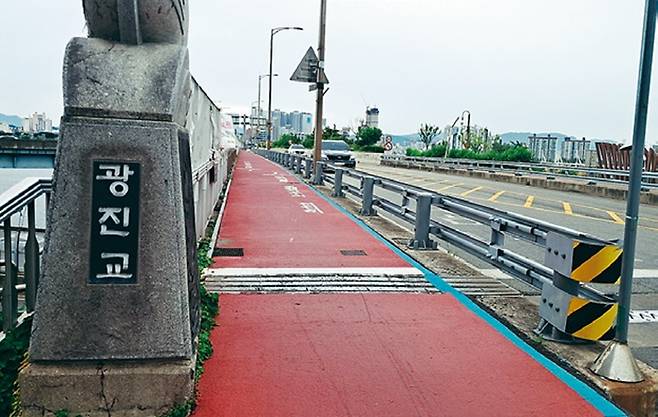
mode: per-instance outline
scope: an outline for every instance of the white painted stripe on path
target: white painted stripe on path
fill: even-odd
[[[381,268],[361,268],[355,267],[353,268],[217,268],[207,269],[203,275],[207,277],[236,277],[265,276],[269,277],[276,276],[329,276],[336,275],[343,276],[347,275],[352,276],[424,276],[417,268],[411,267]]]

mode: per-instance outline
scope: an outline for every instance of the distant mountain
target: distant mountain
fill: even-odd
[[[18,126],[22,126],[22,124],[23,118],[19,117],[20,116],[7,115],[0,113],[0,123],[6,123],[10,125]]]

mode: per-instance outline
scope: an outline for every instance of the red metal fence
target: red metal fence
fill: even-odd
[[[630,147],[622,150],[622,145],[607,143],[596,143],[597,154],[600,168],[615,170],[630,170]],[[645,149],[644,166],[645,171],[650,172],[658,172],[658,155],[654,149]]]

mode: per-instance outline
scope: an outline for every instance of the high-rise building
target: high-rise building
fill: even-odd
[[[580,140],[574,138],[566,137],[562,145],[561,158],[563,162],[570,163],[585,163],[588,155],[588,151],[590,147],[591,142],[583,138]]]
[[[52,132],[52,120],[47,118],[45,113],[41,114],[35,112],[32,116],[23,119],[23,131],[29,133],[48,132]]]
[[[557,137],[552,137],[550,134],[546,136],[538,136],[534,134],[528,137],[529,141],[529,148],[534,158],[535,159],[542,162],[555,162],[557,155]]]
[[[365,123],[367,127],[379,128],[379,116],[380,112],[378,108],[374,107],[372,108],[368,107],[366,110],[366,119]]]
[[[290,113],[291,123],[290,122],[291,128],[291,130],[295,132],[301,132],[302,130],[302,114],[298,111],[293,111],[295,112]]]
[[[297,136],[312,133],[314,128],[313,115],[306,112],[294,111],[290,113],[277,109],[272,112],[272,119],[273,139],[278,140],[282,134],[291,134]]]
[[[307,134],[309,134],[313,132],[313,118],[312,114],[308,113],[303,113],[301,114],[302,122],[301,129],[300,133]]]

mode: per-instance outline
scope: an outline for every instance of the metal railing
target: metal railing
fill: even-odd
[[[492,173],[509,173],[519,176],[524,174],[544,177],[549,180],[553,180],[558,177],[582,180],[587,181],[591,186],[599,182],[623,185],[628,185],[629,171],[598,168],[589,168],[580,166],[536,163],[524,163],[501,161],[492,161],[446,158],[413,157],[394,155],[383,155],[380,162],[384,165],[399,166],[418,169],[455,168],[473,171],[484,171]],[[642,186],[648,189],[658,189],[658,172],[644,172]]]
[[[37,201],[43,198],[45,202],[44,207],[48,206],[52,189],[51,179],[47,178],[27,178],[0,196],[0,223],[3,233],[3,258],[1,262],[3,269],[2,291],[0,293],[2,297],[2,333],[0,333],[0,341],[4,336],[4,332],[11,330],[21,323],[34,312],[39,275],[40,259],[40,247],[37,237],[38,231],[36,225],[37,221],[36,214]],[[17,228],[12,225],[12,218],[25,210],[27,211],[27,239],[21,243],[20,234],[23,228]],[[20,266],[20,248],[23,242],[24,263]],[[24,293],[24,301],[20,306],[18,292]],[[22,275],[22,282],[19,282],[19,275]]]
[[[584,242],[603,245],[615,245],[619,242],[605,240],[585,233],[476,203],[467,200],[438,193],[390,179],[373,175],[353,169],[347,169],[321,162],[315,171],[311,160],[303,156],[292,155],[273,151],[257,150],[260,155],[280,164],[309,179],[313,176],[313,183],[319,185],[327,183],[333,187],[333,196],[340,197],[351,195],[361,202],[361,214],[366,216],[377,215],[379,210],[414,227],[414,237],[409,243],[409,247],[416,249],[436,249],[434,238],[442,240],[526,283],[540,290],[547,284],[554,283],[555,274],[554,270],[542,264],[541,260],[531,258],[525,255],[528,251],[509,248],[507,237],[511,237],[517,248],[523,244],[538,248],[543,252],[553,250],[547,246],[549,233]],[[435,219],[439,210],[473,222],[487,230],[488,237],[484,238],[473,233],[468,233]],[[609,303],[616,303],[616,295],[602,292],[588,285],[579,285],[574,291],[576,295],[592,300]]]

